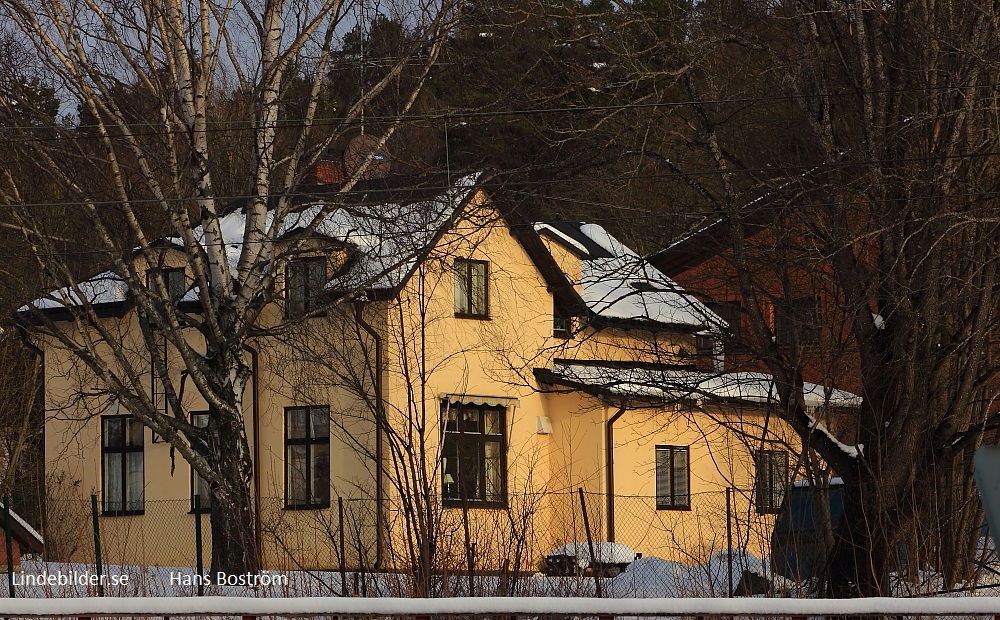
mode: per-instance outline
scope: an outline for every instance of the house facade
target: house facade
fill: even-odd
[[[329,206],[341,196],[311,197],[282,231],[280,243],[293,247],[276,266],[275,291],[244,351],[253,373],[242,401],[253,460],[257,536],[267,568],[402,570],[426,556],[435,570],[534,571],[542,555],[559,545],[592,539],[625,543],[644,555],[697,563],[724,548],[727,487],[736,511],[761,515],[756,528],[738,528],[735,544],[761,557],[767,553],[768,523],[780,502],[796,460],[796,439],[770,412],[774,398],[769,376],[754,371],[732,372],[698,358],[698,342],[725,323],[715,313],[598,226],[573,222],[529,223],[505,213],[470,176],[428,193],[378,180],[359,205]],[[94,550],[72,541],[89,522],[89,495],[97,495],[105,556],[126,564],[191,566],[195,553],[194,519],[210,519],[212,491],[175,451],[96,386],[91,372],[58,341],[41,339],[45,365],[46,473],[52,501],[45,534],[62,560],[86,561]],[[68,327],[82,295],[136,363],[135,390],[157,400],[170,382],[191,425],[206,425],[210,407],[188,379],[171,343],[163,339],[162,366],[149,363],[149,334],[143,336],[127,288],[112,271],[37,300],[21,310]],[[198,293],[179,247],[164,243],[155,266],[181,313]],[[853,395],[806,386],[817,406],[855,407]],[[238,208],[223,218],[222,227],[237,244],[246,225]]]

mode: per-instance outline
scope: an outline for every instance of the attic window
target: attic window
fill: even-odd
[[[291,260],[286,269],[286,312],[289,317],[301,316],[318,308],[320,304],[320,297],[327,279],[326,270],[326,260],[323,256]]]

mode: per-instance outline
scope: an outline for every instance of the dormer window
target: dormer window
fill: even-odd
[[[168,302],[172,305],[176,305],[183,297],[186,291],[185,273],[183,268],[158,268],[149,270],[146,275],[146,286],[152,296],[159,298],[161,293],[156,280],[156,274],[159,273],[166,288]]]
[[[286,270],[286,314],[290,317],[301,316],[318,308],[320,304],[320,296],[327,281],[326,268],[326,259],[322,257],[311,257],[289,261]]]
[[[454,307],[456,317],[473,318],[488,318],[488,263],[484,261],[461,259],[456,259],[454,265],[455,290]]]

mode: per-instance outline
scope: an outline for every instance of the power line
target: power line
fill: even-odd
[[[462,234],[472,233],[499,228],[511,228],[532,229],[536,223],[542,223],[550,220],[542,220],[523,224],[509,223],[498,218],[484,224],[452,225],[449,230]],[[897,201],[891,198],[882,200],[866,200],[804,204],[793,207],[770,207],[775,210],[787,210],[791,212],[804,208],[823,208],[833,206],[869,205]],[[120,256],[121,247],[101,250],[68,250],[45,253],[45,256],[67,257],[74,256]],[[624,221],[641,221],[673,214],[659,213],[650,211],[645,215],[641,215],[587,218],[584,223],[614,223]],[[240,240],[227,240],[217,244],[201,243],[202,247],[221,246],[240,248],[245,244]],[[1000,191],[979,193],[953,194],[947,197],[956,198],[973,196],[980,197],[984,196],[993,197],[1000,196]],[[36,253],[28,252],[23,254],[0,254],[0,259],[33,258]],[[386,239],[398,237],[410,237],[412,231],[400,231],[396,233],[383,233]],[[898,200],[919,200],[941,198],[937,195],[912,197]],[[995,221],[1000,226],[1000,214]],[[368,206],[377,206],[383,203],[373,203]],[[955,217],[961,218],[962,214],[956,212]]]
[[[681,101],[572,106],[510,110],[483,111],[465,110],[417,114],[373,116],[366,114],[364,118],[298,118],[280,119],[273,124],[274,129],[302,127],[307,123],[314,127],[325,127],[342,125],[351,126],[367,123],[386,123],[524,116],[567,113],[633,110],[684,107],[694,105],[715,105],[777,102],[818,98],[852,96],[858,93],[846,92],[791,95],[777,95],[707,100],[685,100]],[[865,91],[867,95],[878,94],[973,89],[996,89],[1000,83],[946,86],[933,86]],[[219,120],[206,122],[205,133],[257,131],[267,126],[246,121]],[[35,126],[29,125],[12,125],[0,126],[0,131],[41,131],[46,130],[77,131],[102,128],[113,129],[119,125],[104,123],[62,127],[58,125]],[[29,137],[6,139],[10,142],[25,143],[76,140],[92,140],[105,138],[97,135],[77,136],[65,136]],[[133,132],[107,136],[113,139],[129,137],[161,137],[191,133],[189,126],[175,129],[146,132]],[[128,127],[159,127],[162,123],[144,122],[128,123]],[[247,127],[230,127],[234,123],[247,123]]]

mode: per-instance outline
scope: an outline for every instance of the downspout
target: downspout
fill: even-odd
[[[623,403],[616,413],[607,420],[605,432],[605,454],[606,488],[607,542],[615,542],[615,520],[614,457],[614,432],[613,425],[627,410]]]
[[[363,310],[364,302],[356,301],[354,305],[357,323],[373,338],[375,345],[374,375],[375,417],[375,456],[376,534],[376,555],[374,568],[379,569],[382,565],[385,545],[384,541],[385,531],[383,475],[384,466],[383,459],[384,406],[383,399],[383,341],[380,335],[363,317]]]
[[[263,558],[261,511],[260,448],[260,434],[259,430],[260,422],[258,368],[258,351],[244,342],[243,348],[251,354],[252,409],[253,439],[252,453],[253,469],[254,503],[255,517],[255,542],[257,546],[258,557],[262,562]]]

